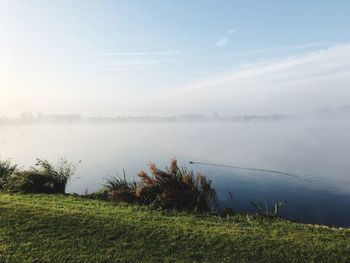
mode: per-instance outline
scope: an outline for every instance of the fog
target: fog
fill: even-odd
[[[328,178],[345,191],[350,190],[348,152],[350,141],[348,137],[350,121],[322,121],[294,121],[250,123],[164,123],[87,124],[21,126],[11,127],[1,127],[0,133],[2,158],[11,158],[15,161],[26,166],[33,164],[37,157],[54,160],[61,156],[65,156],[74,161],[82,160],[78,172],[79,180],[71,185],[71,189],[75,191],[81,191],[87,187],[95,191],[100,185],[102,178],[107,175],[112,175],[126,167],[130,176],[135,176],[137,171],[144,168],[149,161],[154,161],[162,167],[172,158],[177,158],[184,164],[188,165],[188,161],[198,161],[222,164],[278,170],[295,173],[302,176],[312,176],[316,178]],[[343,181],[349,182],[344,185]]]
[[[63,156],[78,164],[78,170],[67,191],[81,193],[94,191],[101,188],[107,176],[120,175],[125,167],[128,178],[136,178],[137,172],[147,168],[147,163],[153,161],[161,168],[165,167],[172,158],[177,158],[181,165],[185,165],[191,169],[202,172],[212,179],[224,203],[227,191],[232,191],[237,199],[237,206],[245,210],[250,199],[277,199],[291,202],[287,211],[301,211],[304,204],[309,215],[316,207],[321,197],[328,198],[328,202],[339,202],[335,197],[350,195],[350,164],[348,160],[350,145],[349,135],[350,121],[342,118],[342,120],[304,120],[265,122],[222,122],[134,123],[96,124],[51,124],[12,126],[4,126],[0,128],[1,158],[10,158],[24,167],[34,164],[36,158],[45,158],[53,162]],[[301,178],[296,178],[264,172],[244,171],[221,167],[212,167],[189,164],[189,161],[196,161],[282,171],[297,174]],[[307,201],[299,200],[301,191],[303,195],[308,194]],[[315,213],[305,220],[315,221]],[[323,209],[330,209],[325,203]],[[332,217],[328,210],[327,216]]]

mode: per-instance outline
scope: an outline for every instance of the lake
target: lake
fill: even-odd
[[[233,123],[214,122],[143,123],[34,125],[20,126],[0,126],[0,158],[5,159],[10,158],[22,167],[29,167],[35,163],[36,158],[42,158],[54,161],[63,156],[78,164],[78,171],[66,191],[80,193],[91,192],[101,188],[106,177],[121,174],[124,167],[129,178],[136,178],[137,173],[143,169],[147,170],[147,163],[154,161],[160,168],[164,168],[172,158],[178,159],[179,163],[193,170],[202,172],[210,178],[218,192],[221,206],[232,206],[228,192],[233,193],[233,204],[235,211],[255,211],[249,202],[267,200],[271,205],[275,199],[288,201],[280,210],[280,215],[289,219],[309,223],[316,223],[341,226],[350,226],[350,132],[350,121],[297,121]],[[298,174],[301,178],[296,178],[265,172],[239,170],[230,168],[189,164],[189,161],[195,161],[274,170]]]

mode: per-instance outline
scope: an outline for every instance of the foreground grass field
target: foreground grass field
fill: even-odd
[[[350,262],[350,229],[342,230],[316,226],[309,226],[290,222],[279,219],[272,220],[240,215],[224,219],[214,216],[167,212],[138,206],[122,205],[70,196],[56,195],[16,195],[0,194],[0,262],[176,262]]]

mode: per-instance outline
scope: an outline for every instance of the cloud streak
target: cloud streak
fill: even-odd
[[[150,52],[146,51],[136,51],[114,52],[101,52],[96,54],[92,60],[86,60],[82,61],[82,64],[85,69],[92,70],[120,70],[139,69],[143,69],[152,66],[160,64],[168,64],[180,62],[178,58],[177,60],[177,56],[183,52],[176,50],[167,50],[165,51],[154,51]]]
[[[97,55],[102,56],[163,56],[178,55],[182,53],[181,51],[175,50],[170,50],[166,51],[148,52],[140,51],[136,51],[118,52],[105,52],[97,53]]]
[[[230,36],[236,32],[237,31],[233,28],[229,30],[228,30],[225,35],[226,36],[224,36],[220,39],[217,41],[216,45],[217,47],[221,47],[225,46],[229,43],[230,39]]]
[[[221,38],[216,44],[217,47],[221,47],[225,46],[229,43],[229,39],[226,35],[225,37]]]
[[[230,53],[219,57],[231,57],[246,56],[257,55],[261,54],[268,53],[283,51],[287,51],[300,50],[312,48],[328,47],[336,45],[338,45],[341,43],[327,42],[315,42],[313,43],[301,44],[297,45],[281,46],[251,50],[242,51],[238,52]]]
[[[99,69],[112,70],[136,69],[141,69],[160,64],[167,64],[176,63],[179,61],[175,59],[122,59],[122,60],[100,61],[89,61],[86,63],[84,63],[86,69],[95,70]]]
[[[170,92],[162,94],[152,105],[163,105],[162,111],[174,112],[179,109],[184,112],[213,112],[217,111],[225,113],[285,113],[305,111],[310,111],[322,107],[334,107],[344,104],[349,104],[350,92],[348,85],[350,81],[350,44],[336,46],[326,49],[322,49],[298,56],[284,58],[271,62],[261,63],[242,68],[229,72],[206,78],[175,89]]]

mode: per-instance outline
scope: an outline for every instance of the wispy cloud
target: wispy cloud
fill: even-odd
[[[182,53],[181,51],[175,50],[170,50],[166,51],[159,51],[153,52],[135,51],[117,52],[105,52],[97,53],[97,55],[104,56],[162,56],[177,55]]]
[[[218,47],[226,46],[229,42],[229,38],[226,36],[222,38],[216,43],[217,48]]]
[[[206,77],[162,94],[154,104],[170,111],[174,110],[205,112],[212,111],[245,113],[264,112],[296,112],[313,110],[319,107],[335,107],[342,104],[347,104],[350,93],[348,86],[350,79],[350,44],[343,44],[311,52],[297,56],[289,56],[273,61],[254,64],[231,71]],[[160,106],[160,101],[165,104]]]
[[[230,35],[236,32],[236,29],[233,28],[231,29],[227,32],[227,35]]]
[[[341,43],[327,42],[313,42],[315,43],[300,44],[298,45],[280,46],[265,48],[258,49],[252,50],[248,50],[231,53],[226,54],[219,57],[228,57],[247,56],[257,55],[259,54],[275,52],[283,51],[304,50],[302,49],[319,48],[323,47],[325,48],[336,45]]]
[[[217,41],[216,45],[217,47],[221,47],[225,46],[229,43],[230,39],[230,36],[236,32],[236,29],[233,28],[231,29],[226,32],[225,36],[224,36],[220,39]]]
[[[98,70],[96,69],[111,70],[116,70],[137,69],[141,69],[160,64],[165,64],[176,63],[179,61],[175,59],[123,59],[121,60],[110,60],[104,61],[106,60],[87,61],[85,64],[85,68],[89,69]]]
[[[178,55],[183,52],[176,50],[166,50],[164,51],[128,51],[106,52],[100,52],[96,54],[92,59],[83,61],[84,65],[84,68],[96,70],[102,69],[105,70],[114,70],[137,69],[141,69],[160,64],[164,64],[175,63],[179,62]]]

